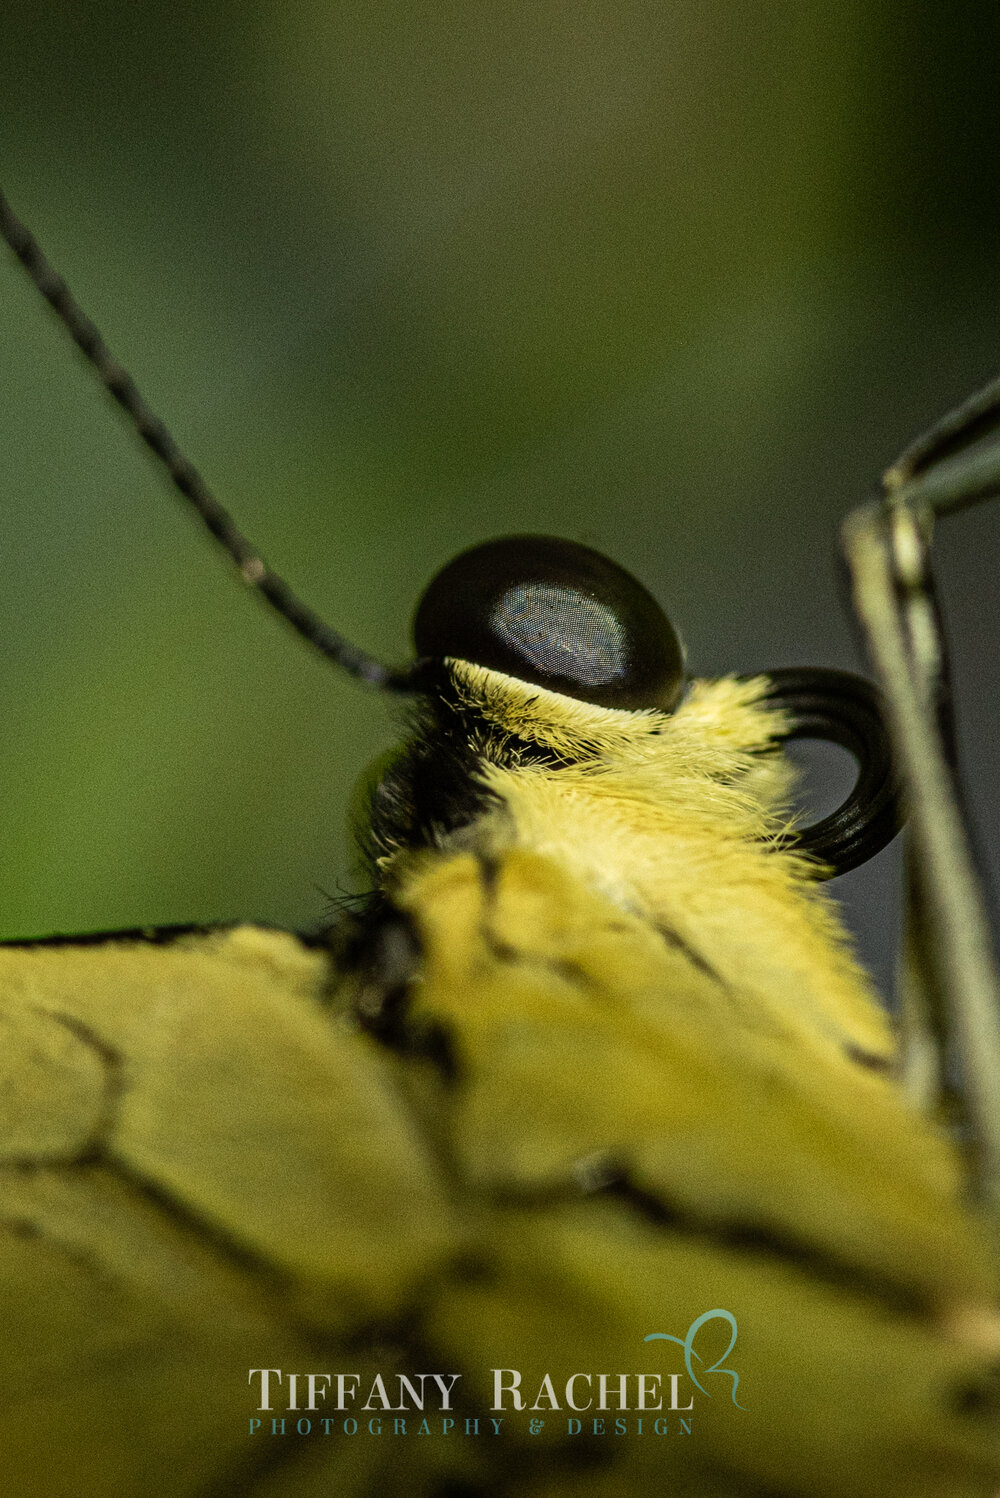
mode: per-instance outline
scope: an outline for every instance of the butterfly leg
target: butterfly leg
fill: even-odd
[[[934,589],[930,544],[935,519],[1000,493],[1000,444],[962,451],[1000,422],[1000,382],[995,382],[909,448],[887,473],[885,498],[852,512],[844,526],[843,543],[851,574],[855,608],[886,695],[888,717],[908,804],[911,843],[908,863],[907,934],[902,1011],[904,1083],[924,1107],[954,1102],[958,1125],[968,1141],[973,1191],[993,1213],[1000,1213],[1000,987],[983,890],[976,871],[955,763],[948,685],[947,653]],[[948,1078],[956,1061],[960,1078],[953,1096]]]

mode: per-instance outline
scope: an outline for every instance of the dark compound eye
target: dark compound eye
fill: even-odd
[[[521,536],[492,541],[462,553],[436,575],[419,602],[414,621],[414,641],[420,658],[458,658],[597,705],[626,709],[675,707],[683,686],[683,660],[678,638],[656,600],[630,574],[595,551],[575,543],[544,536]]]

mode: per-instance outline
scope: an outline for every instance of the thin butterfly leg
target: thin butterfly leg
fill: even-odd
[[[974,1193],[996,1214],[1000,1214],[1000,985],[983,890],[975,866],[952,749],[946,648],[934,591],[930,544],[935,519],[1000,492],[1000,444],[962,453],[962,445],[977,440],[1000,415],[1000,388],[995,382],[908,450],[886,475],[886,498],[852,512],[844,526],[843,543],[851,573],[855,607],[886,695],[887,711],[908,801],[911,844],[908,866],[908,932],[902,1007],[904,1083],[925,1108],[953,1100],[969,1148]],[[954,1099],[950,1096],[949,1069],[957,1059],[960,1079]]]

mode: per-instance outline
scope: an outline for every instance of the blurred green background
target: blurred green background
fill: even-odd
[[[405,657],[411,606],[428,577],[461,546],[521,529],[561,533],[609,552],[657,591],[686,639],[692,669],[705,674],[797,663],[858,664],[837,580],[835,526],[911,433],[1000,366],[1000,124],[995,81],[1000,15],[994,3],[933,3],[670,0],[333,5],[288,0],[167,6],[7,2],[1,65],[5,187],[156,408],[274,565],[334,624],[376,652]],[[0,267],[0,428],[3,439],[0,935],[243,917],[312,927],[350,880],[344,808],[357,774],[397,733],[392,705],[335,676],[243,594],[93,385],[14,265]],[[986,838],[994,821],[998,516],[983,510],[942,534],[967,752]],[[891,964],[897,868],[892,852],[841,884],[863,950],[883,976]]]

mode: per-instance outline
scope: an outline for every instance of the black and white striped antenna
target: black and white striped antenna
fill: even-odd
[[[166,471],[175,488],[193,508],[215,540],[235,563],[243,579],[314,648],[350,675],[378,689],[401,692],[414,690],[412,672],[384,664],[329,626],[319,615],[297,596],[284,579],[274,572],[208,487],[199,471],[180,449],[162,420],[151,410],[128,371],[117,361],[96,327],[77,302],[66,283],[49,262],[31,231],[20,221],[0,189],[0,233],[91,366],[101,383],[127,416],[140,438]]]

